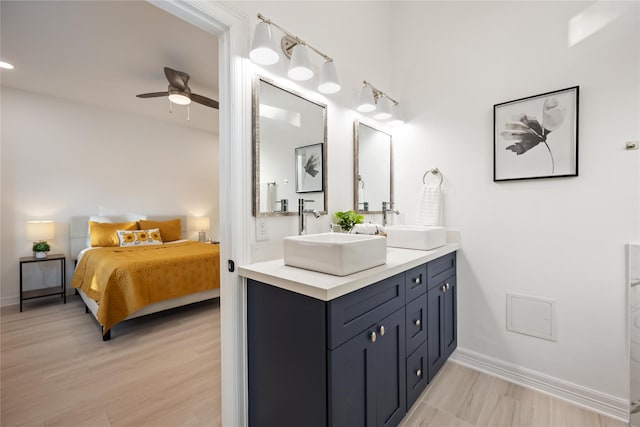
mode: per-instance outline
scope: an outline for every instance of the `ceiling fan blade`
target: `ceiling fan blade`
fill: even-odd
[[[190,97],[192,101],[212,108],[219,109],[219,102],[215,100],[205,97],[204,96],[192,93]]]
[[[152,93],[148,93],[136,95],[137,97],[142,98],[148,98],[159,97],[168,96],[169,93],[167,92],[156,92]]]
[[[187,73],[180,71],[174,70],[168,67],[164,67],[165,76],[169,82],[170,86],[177,89],[184,90],[188,87],[188,82],[190,77]]]

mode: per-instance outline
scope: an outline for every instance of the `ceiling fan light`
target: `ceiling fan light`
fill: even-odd
[[[390,110],[390,102],[386,96],[379,99],[378,106],[374,118],[378,120],[386,120],[392,117]]]
[[[341,89],[338,79],[335,65],[333,61],[327,61],[323,64],[319,78],[319,84],[318,89],[321,93],[328,94],[338,93]]]
[[[265,22],[261,22],[257,24],[254,34],[254,37],[252,43],[252,48],[249,55],[252,62],[259,65],[272,65],[278,62],[279,58],[276,45],[271,35],[270,25]]]
[[[310,64],[306,48],[307,47],[301,44],[297,44],[293,47],[292,52],[291,59],[287,75],[293,80],[302,81],[311,79],[314,74]]]
[[[359,104],[356,108],[358,112],[366,113],[374,111],[376,108],[374,97],[372,89],[367,86],[364,86],[361,91],[360,97]]]
[[[182,105],[187,105],[191,103],[191,99],[189,97],[182,93],[170,93],[168,97],[169,101],[175,104]]]

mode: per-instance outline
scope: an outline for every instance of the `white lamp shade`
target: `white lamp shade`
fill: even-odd
[[[378,120],[387,120],[392,116],[390,110],[390,102],[386,96],[379,99],[378,104],[374,118]]]
[[[367,86],[364,86],[361,91],[360,97],[359,104],[356,109],[360,112],[364,113],[373,112],[376,108],[374,97],[372,89]]]
[[[52,221],[27,221],[26,226],[26,234],[27,240],[35,242],[40,241],[47,241],[53,239],[55,235],[55,223]]]
[[[339,92],[342,89],[338,81],[337,73],[335,65],[333,61],[326,61],[323,65],[320,73],[318,90],[322,93],[327,94],[331,94]]]
[[[249,56],[252,61],[253,62],[260,65],[272,65],[278,62],[279,56],[276,46],[271,36],[270,25],[264,22],[261,22],[257,24],[254,34],[254,37],[252,43],[252,48]]]
[[[313,76],[313,71],[311,68],[306,46],[297,43],[293,48],[288,72],[288,76],[293,80],[300,81],[310,80]]]
[[[207,217],[196,217],[195,220],[195,224],[196,228],[198,231],[202,231],[209,230],[210,224],[209,218]]]

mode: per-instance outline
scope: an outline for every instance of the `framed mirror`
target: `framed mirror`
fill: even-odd
[[[361,214],[377,214],[382,213],[382,202],[394,202],[393,194],[392,145],[392,139],[391,135],[356,120],[354,124],[354,210]]]
[[[307,203],[307,209],[317,209],[322,215],[327,213],[327,109],[326,105],[310,100],[293,91],[283,89],[264,77],[257,76],[254,82],[253,93],[253,200],[253,216],[298,215],[298,198],[314,201]]]

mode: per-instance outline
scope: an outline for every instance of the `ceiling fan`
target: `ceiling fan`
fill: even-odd
[[[191,92],[190,88],[188,86],[188,82],[190,78],[189,74],[181,71],[174,70],[168,67],[164,67],[164,72],[169,84],[167,92],[158,92],[135,95],[140,98],[148,98],[168,96],[169,100],[173,103],[181,105],[189,105],[192,101],[212,108],[218,109],[219,105],[218,101]]]

